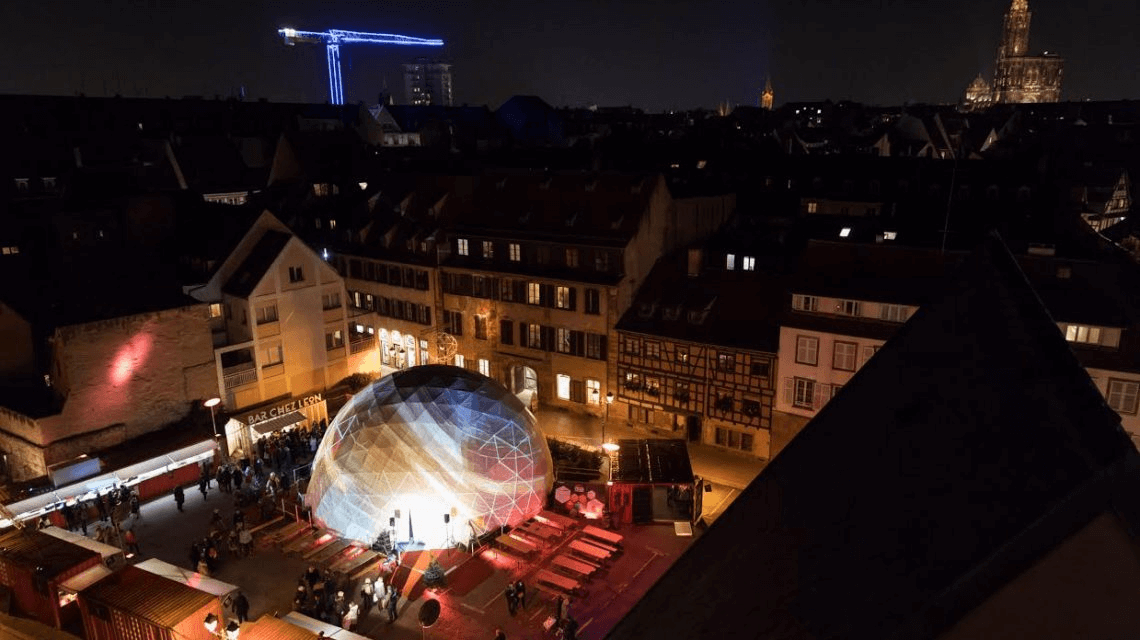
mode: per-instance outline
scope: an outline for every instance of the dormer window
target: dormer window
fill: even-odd
[[[755,271],[755,256],[744,256],[742,262],[742,269],[745,271]]]
[[[331,230],[335,230],[336,228],[336,220],[334,219],[330,219],[329,222],[329,229]]]
[[[670,321],[676,321],[680,316],[681,309],[679,305],[671,305],[666,307],[663,309],[662,316],[663,320]]]
[[[811,296],[796,294],[798,295],[793,295],[792,308],[799,311],[811,311],[813,312],[818,310],[818,298]]]
[[[56,187],[56,177],[42,177],[42,182],[43,188],[47,191],[54,191]]]
[[[735,255],[730,253],[726,255],[726,270],[731,271],[735,270]]]
[[[22,193],[27,193],[29,190],[29,179],[25,178],[16,178],[14,181],[17,192]]]
[[[655,310],[655,304],[643,302],[638,305],[638,316],[642,319],[647,319],[651,318]]]
[[[836,305],[836,313],[843,315],[856,317],[860,315],[861,304],[857,301],[845,300],[839,300]]]
[[[457,242],[457,251],[458,255],[465,256],[469,256],[469,243],[468,239],[464,238],[458,238],[456,242]]]

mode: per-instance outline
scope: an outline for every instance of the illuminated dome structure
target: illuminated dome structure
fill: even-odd
[[[430,548],[442,548],[502,525],[517,525],[541,510],[553,483],[553,468],[546,440],[537,429],[534,417],[518,398],[491,378],[453,366],[427,365],[396,372],[375,382],[356,394],[335,416],[318,449],[306,500],[317,518],[345,537],[369,543],[385,532],[395,535],[394,541],[422,543]]]

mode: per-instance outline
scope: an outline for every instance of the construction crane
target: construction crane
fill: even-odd
[[[329,86],[330,102],[337,105],[344,104],[343,83],[340,64],[340,46],[346,44],[412,45],[417,46],[443,46],[443,41],[438,39],[427,39],[393,34],[373,33],[339,30],[330,30],[323,32],[302,31],[291,28],[282,28],[277,31],[287,45],[292,46],[298,43],[323,44],[326,46]]]

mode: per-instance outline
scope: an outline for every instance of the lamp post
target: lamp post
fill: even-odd
[[[216,396],[205,401],[203,405],[210,409],[212,427],[215,439],[220,437],[216,427],[215,414],[215,407],[222,401]]]
[[[605,398],[606,402],[605,412],[602,424],[602,448],[606,451],[611,453],[617,451],[620,447],[615,443],[608,442],[606,439],[605,431],[608,420],[608,415],[610,407],[614,400],[614,395],[612,391],[607,393]]]

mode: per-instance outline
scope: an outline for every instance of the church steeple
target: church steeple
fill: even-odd
[[[1027,55],[1028,50],[1031,13],[1029,9],[1027,0],[1013,0],[1009,10],[1005,15],[1002,42],[999,51],[999,58],[1019,57]]]
[[[770,77],[768,77],[761,95],[761,106],[763,109],[770,110],[773,108],[774,100],[774,93],[771,82]]]

